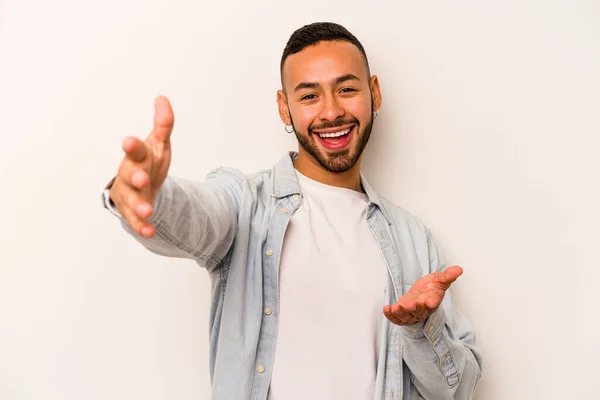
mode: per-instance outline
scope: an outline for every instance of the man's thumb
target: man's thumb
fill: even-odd
[[[154,127],[151,136],[157,141],[165,143],[169,142],[174,123],[174,116],[172,108],[168,99],[163,96],[158,96],[155,101]]]
[[[440,271],[439,280],[442,284],[449,286],[448,287],[455,281],[456,281],[459,276],[463,274],[463,269],[459,266],[452,266],[441,272]]]

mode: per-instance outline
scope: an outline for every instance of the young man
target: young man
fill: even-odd
[[[123,227],[148,249],[160,255],[193,259],[208,270],[212,284],[210,340],[210,369],[214,400],[267,399],[273,400],[358,399],[470,399],[481,376],[481,355],[467,319],[453,306],[447,289],[463,272],[458,265],[445,269],[429,230],[417,218],[378,196],[360,173],[362,155],[382,100],[378,78],[370,73],[366,53],[358,40],[342,26],[331,23],[316,23],[299,28],[290,38],[281,58],[282,89],[277,92],[278,110],[288,132],[294,131],[299,143],[298,151],[287,154],[270,170],[248,175],[227,167],[212,171],[202,183],[167,176],[171,157],[170,137],[175,117],[166,98],[157,97],[154,129],[145,141],[126,137],[123,146],[126,155],[115,178],[104,191],[105,205],[122,221]]]

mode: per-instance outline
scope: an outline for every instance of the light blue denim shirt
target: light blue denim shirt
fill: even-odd
[[[232,168],[219,168],[210,173],[203,182],[194,182],[168,176],[158,193],[150,222],[157,228],[153,239],[146,239],[136,234],[111,204],[108,195],[109,184],[103,193],[104,205],[121,220],[124,229],[149,250],[160,255],[192,259],[208,271],[212,285],[210,317],[210,372],[213,400],[266,400],[272,374],[278,328],[278,272],[280,256],[288,222],[303,201],[293,164],[298,153],[291,152],[272,168],[248,176]],[[375,399],[471,399],[482,373],[482,357],[468,320],[453,304],[449,290],[440,308],[426,320],[409,327],[398,326],[383,318],[381,345],[376,374]],[[384,302],[392,305],[422,276],[445,268],[429,229],[414,216],[377,195],[361,174],[362,185],[369,199],[366,220],[378,242],[387,265],[388,281]],[[352,351],[349,347],[348,354],[351,360]]]

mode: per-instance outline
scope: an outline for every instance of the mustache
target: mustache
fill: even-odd
[[[354,119],[349,119],[351,120],[337,120],[333,122],[327,122],[320,125],[312,126],[309,127],[309,132],[312,132],[311,133],[315,130],[320,130],[339,127],[341,126],[348,125],[352,124],[357,125],[359,124],[358,120]]]

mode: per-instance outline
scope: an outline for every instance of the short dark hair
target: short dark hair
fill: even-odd
[[[282,54],[280,65],[280,71],[282,86],[283,84],[283,70],[286,59],[291,55],[300,52],[305,48],[316,44],[322,41],[346,41],[351,43],[357,47],[364,59],[368,76],[370,76],[370,70],[366,53],[362,45],[358,39],[344,27],[336,23],[328,22],[316,22],[297,29],[290,37]]]

